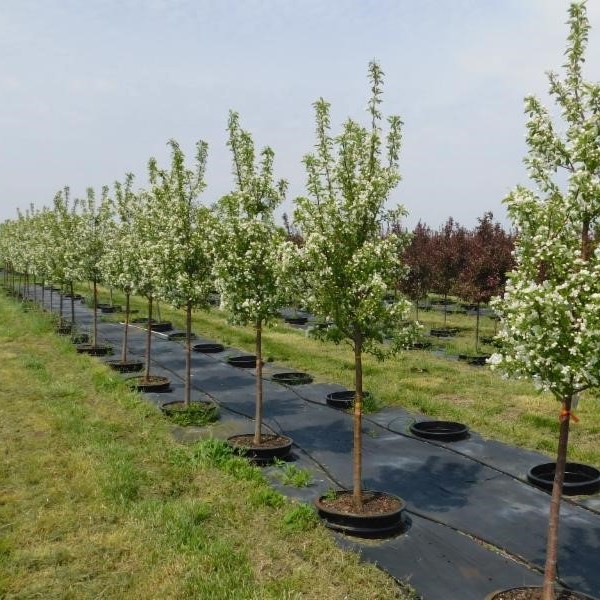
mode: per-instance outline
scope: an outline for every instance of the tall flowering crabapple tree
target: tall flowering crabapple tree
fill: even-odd
[[[125,296],[125,320],[120,362],[124,365],[128,362],[127,354],[130,311],[130,299],[134,289],[135,283],[139,278],[139,262],[134,225],[134,216],[139,209],[140,203],[139,195],[133,191],[134,174],[127,173],[123,182],[116,181],[114,184],[115,208],[118,220],[112,229],[112,236],[100,261],[100,269],[107,284],[122,290]]]
[[[280,282],[282,278],[281,250],[284,239],[284,232],[274,225],[273,210],[284,200],[287,184],[285,180],[274,181],[273,176],[274,151],[267,146],[260,151],[260,161],[256,160],[254,143],[250,133],[240,128],[238,114],[230,111],[228,127],[229,137],[228,144],[232,153],[235,190],[219,200],[216,209],[220,224],[217,230],[215,260],[216,283],[221,295],[222,307],[229,312],[232,322],[243,325],[253,325],[255,330],[256,364],[256,392],[254,445],[260,445],[261,439],[263,400],[262,377],[262,331],[265,324],[277,315],[282,303]]]
[[[47,263],[46,268],[49,280],[58,284],[63,288],[69,284],[72,292],[72,281],[78,277],[81,251],[79,245],[80,240],[79,221],[80,217],[77,213],[77,202],[71,202],[70,191],[69,187],[65,187],[54,195],[53,206],[48,218],[46,234],[44,238],[47,248]],[[62,322],[63,297],[61,292],[59,315]],[[71,296],[71,318],[74,323],[74,301]],[[52,310],[52,289],[50,293],[51,308]]]
[[[163,211],[164,202],[161,197],[165,192],[157,182],[148,190],[140,193],[140,205],[133,218],[133,228],[139,268],[132,272],[132,289],[146,298],[148,302],[148,312],[145,357],[145,368],[141,383],[149,383],[151,379],[150,369],[151,365],[152,313],[154,299],[158,297],[159,290],[163,284],[164,270],[162,266],[164,258],[164,248],[160,243],[160,229],[165,218]],[[151,174],[153,158],[148,163],[149,174]]]
[[[206,187],[205,178],[208,144],[202,141],[197,142],[194,169],[185,166],[185,156],[176,140],[170,140],[171,156],[171,166],[169,171],[159,169],[156,161],[152,160],[149,165],[151,183],[156,186],[162,186],[163,192],[157,196],[162,216],[161,228],[158,232],[158,242],[161,247],[163,259],[160,296],[177,307],[186,307],[186,372],[184,394],[184,405],[189,408],[191,393],[191,337],[192,309],[197,308],[209,309],[209,296],[213,287],[213,250],[212,241],[215,223],[210,209],[197,203],[197,199]]]
[[[79,209],[76,222],[76,229],[78,242],[76,246],[78,250],[76,257],[77,261],[72,270],[70,279],[75,279],[91,281],[93,286],[93,297],[92,308],[93,312],[92,347],[97,347],[97,307],[98,293],[97,286],[102,280],[101,261],[112,235],[114,229],[113,212],[113,205],[109,195],[109,186],[102,186],[100,202],[97,202],[95,191],[91,187],[86,190],[86,198],[77,200]]]
[[[388,131],[384,138],[380,108],[382,97],[383,74],[378,64],[373,62],[368,66],[372,93],[368,103],[370,126],[364,127],[350,119],[345,122],[340,135],[333,137],[330,132],[330,105],[322,98],[315,103],[317,140],[315,153],[304,158],[308,176],[307,188],[311,198],[298,198],[295,220],[306,243],[299,251],[299,266],[307,287],[301,291],[307,308],[322,318],[333,322],[333,326],[319,330],[318,335],[338,343],[342,341],[348,342],[354,352],[355,374],[353,477],[353,500],[358,509],[363,505],[362,482],[362,447],[361,428],[363,401],[362,353],[371,353],[382,359],[409,343],[413,336],[413,329],[403,324],[410,310],[410,303],[402,297],[391,305],[383,301],[407,272],[400,259],[409,237],[399,232],[393,232],[389,224],[397,222],[405,212],[403,208],[386,212],[385,203],[400,180],[398,165],[402,122],[398,116],[387,117]],[[390,337],[392,342],[384,345],[384,340]],[[382,231],[390,232],[382,237]]]
[[[584,81],[582,73],[589,26],[584,2],[575,2],[569,8],[569,33],[563,77],[549,72],[549,92],[559,107],[562,120],[559,126],[555,125],[551,115],[535,96],[526,97],[528,155],[525,160],[531,178],[538,188],[534,191],[518,186],[505,200],[509,214],[518,231],[515,250],[516,267],[509,275],[504,296],[494,304],[502,320],[501,338],[503,348],[490,359],[493,365],[507,374],[521,378],[532,378],[539,388],[551,392],[561,405],[556,469],[551,498],[543,592],[543,600],[551,600],[557,569],[559,514],[567,454],[570,422],[577,399],[582,392],[600,387],[600,249],[598,240],[600,218],[600,84]]]

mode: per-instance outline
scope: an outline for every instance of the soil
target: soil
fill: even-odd
[[[260,447],[267,448],[276,448],[289,443],[289,439],[282,436],[270,434],[261,434],[261,440]],[[236,436],[235,442],[237,446],[251,448],[256,446],[254,442],[254,434],[243,434],[245,435]]]
[[[500,592],[493,596],[491,600],[542,600],[542,588],[516,588],[516,589]],[[583,600],[585,597],[579,594],[565,590],[556,590],[554,596],[556,600]]]
[[[351,492],[338,492],[335,499],[321,498],[320,503],[328,509],[344,513],[363,515],[369,515],[386,514],[401,509],[402,505],[397,498],[381,493],[374,493],[365,491],[363,494],[363,503],[362,507],[356,507]]]

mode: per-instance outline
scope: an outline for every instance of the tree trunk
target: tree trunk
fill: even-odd
[[[95,278],[93,280],[93,339],[92,343],[93,347],[96,347],[97,341],[97,282]],[[61,298],[62,300],[62,295]]]
[[[186,366],[185,377],[184,400],[184,406],[189,409],[191,397],[191,338],[192,316],[192,302],[188,300],[186,307]]]
[[[416,319],[414,320],[418,321],[419,319],[419,302],[418,299],[415,303]]]
[[[42,309],[45,310],[45,283],[44,279],[42,279],[41,284],[41,301]]]
[[[128,333],[129,322],[130,300],[130,296],[129,292],[125,292],[125,314],[124,333],[121,352],[121,361],[123,364],[127,362],[127,355]]]
[[[150,376],[150,370],[151,338],[152,332],[151,328],[152,320],[152,296],[148,296],[148,319],[147,326],[146,345],[145,368],[144,376],[144,380],[148,381]]]
[[[70,283],[71,305],[71,319],[72,327],[74,330],[75,324],[75,311],[74,304],[75,300],[73,296],[74,296],[74,288],[72,279]]]
[[[255,445],[260,445],[261,441],[262,420],[263,400],[262,362],[262,323],[261,319],[257,319],[255,327],[256,333],[256,395],[255,418],[255,426],[254,439],[253,441]]]
[[[113,290],[112,286],[110,287],[109,288],[109,299],[110,307],[113,307],[114,304],[113,299]]]
[[[557,453],[556,470],[552,490],[548,529],[543,588],[543,600],[554,600],[554,584],[557,572],[558,544],[560,504],[564,481],[565,467],[567,456],[571,406],[572,402],[572,397],[563,398],[558,449]]]
[[[448,326],[447,325],[447,300],[448,296],[446,292],[444,295],[444,327]]]
[[[34,303],[38,304],[37,303],[37,296],[36,277],[34,273],[33,278],[33,297]]]
[[[481,303],[477,302],[476,309],[476,317],[475,340],[475,354],[479,353],[479,341],[480,319],[480,304]]]
[[[363,396],[362,363],[362,336],[356,335],[354,342],[355,376],[355,397],[353,409],[353,500],[356,508],[358,509],[363,506],[362,483],[362,410]]]
[[[59,322],[62,326],[63,322],[63,308],[64,300],[63,289],[63,285],[61,282],[60,286],[59,299]]]
[[[54,311],[53,310],[53,285],[51,281],[50,283],[50,312]]]

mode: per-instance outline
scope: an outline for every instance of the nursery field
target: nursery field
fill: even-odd
[[[0,598],[231,598],[234,589],[236,598],[410,598],[410,594],[373,566],[361,564],[356,555],[341,551],[309,513],[271,490],[258,469],[242,460],[226,456],[218,443],[202,442],[188,446],[177,445],[171,438],[170,427],[161,416],[96,360],[76,354],[71,343],[54,335],[48,316],[34,312],[26,313],[13,301],[0,296],[0,371],[3,383],[0,393],[0,434],[2,453],[0,474]],[[280,328],[269,332],[270,352],[279,359],[296,360],[283,351],[299,334]],[[244,332],[226,328],[219,316],[213,316],[195,326],[222,332],[243,342]]]
[[[447,325],[461,329],[455,338],[441,339],[431,338],[435,351],[407,351],[382,363],[366,355],[363,360],[365,389],[373,393],[377,406],[398,405],[436,418],[460,421],[487,437],[546,453],[555,459],[558,436],[560,405],[550,394],[537,392],[530,382],[509,380],[485,367],[473,367],[455,359],[459,353],[474,353],[475,316],[448,313]],[[335,382],[353,388],[354,364],[351,350],[347,344],[336,345],[313,339],[302,330],[288,325],[281,320],[266,328],[263,334],[263,345],[266,359],[309,373],[318,381]],[[600,403],[597,396],[585,393],[576,412],[580,420],[570,428],[569,459],[600,466]],[[195,311],[193,319],[195,333],[253,352],[254,334],[253,329],[229,325],[223,311],[214,310],[207,312]],[[440,311],[418,311],[424,334],[432,327],[442,327],[445,318]],[[162,307],[162,318],[171,320],[177,328],[184,327],[183,311]],[[481,336],[486,337],[494,334],[494,322],[487,316],[481,318]],[[132,304],[144,314],[145,301],[137,297]],[[493,347],[482,345],[483,352],[493,353]],[[111,320],[123,318],[117,315],[102,317]],[[104,289],[102,301],[107,302],[108,294]],[[121,302],[121,297],[115,293],[115,302]],[[78,290],[87,294],[87,288],[83,286]]]

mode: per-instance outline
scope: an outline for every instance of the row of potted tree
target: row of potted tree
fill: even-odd
[[[383,301],[408,271],[400,258],[409,236],[393,227],[404,210],[387,211],[386,202],[400,179],[398,170],[401,124],[399,116],[388,117],[385,134],[380,110],[383,74],[375,62],[368,67],[372,94],[368,102],[369,125],[365,127],[349,118],[338,135],[331,134],[329,104],[322,99],[315,103],[317,139],[314,152],[306,156],[307,196],[298,199],[294,219],[303,244],[287,243],[274,223],[273,211],[284,197],[286,185],[273,179],[273,151],[266,147],[257,158],[251,136],[239,126],[238,115],[230,113],[229,143],[233,156],[235,187],[212,211],[197,207],[195,200],[204,188],[205,144],[199,142],[195,169],[188,169],[178,145],[171,141],[172,167],[164,171],[150,160],[150,190],[133,193],[129,175],[124,185],[115,187],[119,220],[108,218],[113,209],[105,188],[98,208],[90,191],[86,201],[70,204],[67,189],[56,196],[54,210],[31,211],[2,226],[0,237],[2,259],[21,272],[66,285],[75,279],[104,280],[129,292],[167,300],[190,310],[207,304],[207,294],[215,284],[234,320],[255,327],[257,356],[256,430],[252,441],[261,441],[262,397],[261,329],[292,296],[331,325],[320,329],[319,336],[337,342],[348,342],[354,354],[355,373],[353,490],[318,499],[318,507],[329,516],[345,512],[357,516],[371,511],[386,514],[390,499],[363,490],[361,469],[362,357],[366,351],[382,358],[407,344],[415,331],[406,321],[409,302],[401,298],[392,304]],[[519,187],[505,200],[517,231],[514,270],[509,274],[504,297],[494,303],[502,321],[499,352],[491,358],[493,366],[513,376],[532,378],[541,388],[551,391],[560,403],[560,434],[552,494],[543,599],[554,598],[558,541],[558,521],[570,422],[580,393],[600,386],[600,251],[597,244],[600,221],[600,151],[598,137],[600,86],[583,80],[582,69],[589,27],[584,1],[571,4],[564,79],[550,73],[550,92],[560,108],[564,124],[556,128],[550,114],[534,96],[526,99],[529,153],[526,163],[537,190]],[[113,231],[122,236],[120,243],[101,248],[98,234]],[[559,169],[566,175],[567,184],[554,176]],[[79,230],[74,238],[56,236]]]

